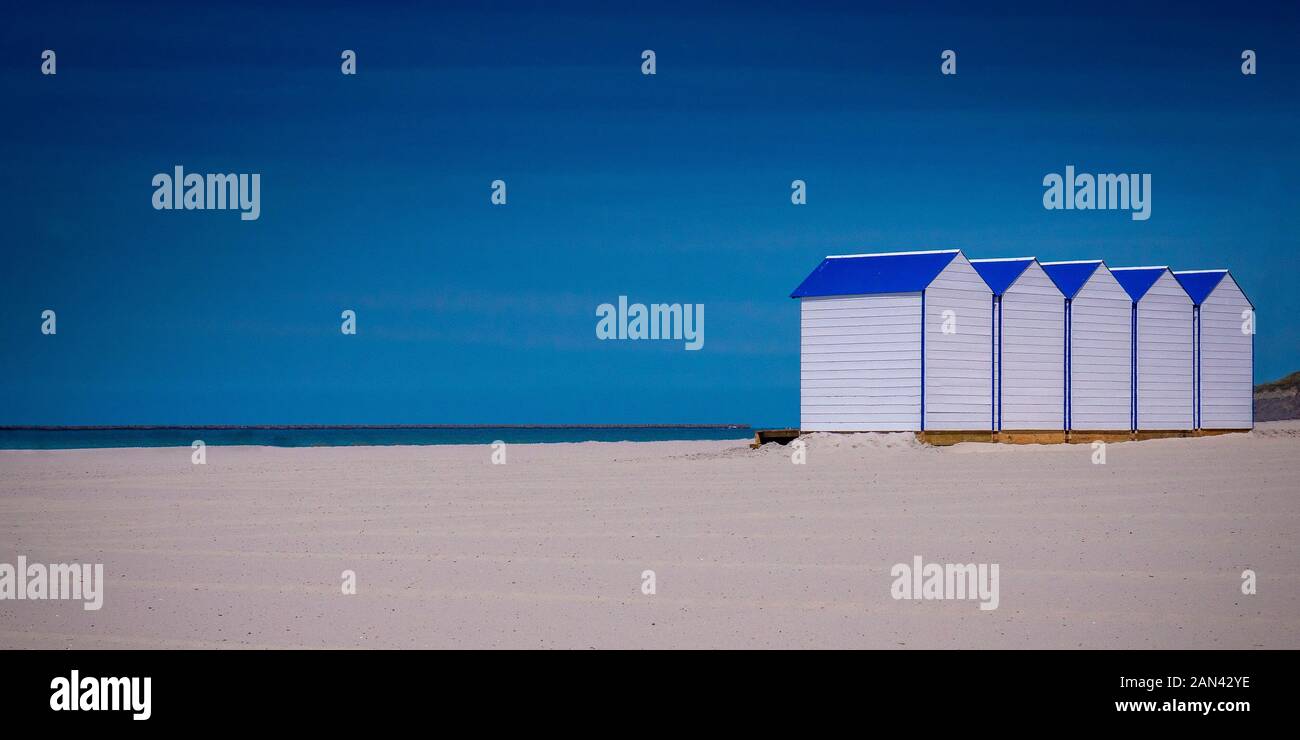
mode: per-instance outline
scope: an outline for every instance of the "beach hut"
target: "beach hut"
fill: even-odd
[[[790,295],[801,303],[800,426],[805,431],[991,431],[991,291],[959,249],[829,256]]]
[[[1102,260],[1043,262],[1042,267],[1064,297],[1065,355],[1065,428],[1073,432],[1114,432],[1131,430],[1132,358],[1132,300]]]
[[[1227,270],[1175,271],[1175,276],[1192,300],[1194,307],[1194,385],[1195,393],[1194,422],[1197,429],[1220,430],[1247,430],[1253,428],[1253,340],[1254,336],[1253,305]]]
[[[1132,299],[1132,326],[1134,349],[1133,429],[1138,431],[1153,430],[1190,430],[1194,429],[1193,301],[1167,266],[1114,268],[1110,270]]]
[[[1034,257],[970,260],[992,292],[993,375],[992,386],[994,401],[993,426],[994,430],[1054,432],[1060,437],[1065,429],[1065,310],[1062,294]]]

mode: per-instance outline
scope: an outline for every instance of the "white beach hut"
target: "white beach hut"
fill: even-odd
[[[992,322],[994,365],[992,389],[994,396],[993,429],[1000,430],[1064,432],[1065,427],[1065,307],[1062,294],[1034,257],[970,260],[993,293],[993,317]]]
[[[1068,430],[1086,432],[1130,431],[1132,427],[1132,299],[1101,259],[1042,263],[1042,267],[1064,297],[1065,327],[1065,425]]]
[[[1228,270],[1175,271],[1175,276],[1192,300],[1194,307],[1194,377],[1195,401],[1194,414],[1195,428],[1215,430],[1247,430],[1253,428],[1253,369],[1254,307]]]
[[[1112,268],[1111,271],[1132,299],[1132,320],[1134,356],[1133,430],[1190,430],[1194,428],[1193,301],[1167,266],[1149,267]]]
[[[990,431],[992,414],[991,365],[991,291],[959,249],[836,256],[827,257],[791,295],[801,301],[800,426],[805,431]]]

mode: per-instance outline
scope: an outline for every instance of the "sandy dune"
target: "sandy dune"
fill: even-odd
[[[69,601],[0,601],[0,647],[353,647],[768,648],[833,647],[1300,648],[1300,423],[1278,421],[1247,435],[1109,445],[1106,465],[1094,465],[1087,445],[1026,447],[967,444],[938,450],[898,437],[812,435],[806,465],[792,465],[789,448],[748,449],[736,442],[600,443],[510,446],[506,466],[493,466],[486,446],[331,448],[209,448],[207,466],[191,465],[189,448],[0,453],[0,562],[103,562],[107,584],[103,609],[92,613]],[[1000,607],[981,612],[974,601],[897,601],[890,597],[890,567],[919,555],[929,562],[1000,564]],[[1258,594],[1241,594],[1241,573],[1249,567],[1258,573]],[[341,594],[342,571],[356,571],[358,594]],[[641,573],[655,570],[657,594],[641,594]]]

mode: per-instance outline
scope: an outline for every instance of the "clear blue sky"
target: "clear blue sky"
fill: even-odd
[[[1105,258],[1111,263],[1230,268],[1258,307],[1257,381],[1300,369],[1300,148],[1300,11],[1294,2],[1206,10],[1190,4],[1027,3],[1023,9],[977,14],[965,4],[906,4],[907,12],[788,2],[702,8],[692,4],[492,4],[490,9],[347,3],[316,9],[265,10],[243,3],[147,7],[49,2],[11,6],[0,29],[2,265],[0,283],[0,424],[737,422],[792,425],[798,416],[798,304],[786,296],[827,253],[959,247],[973,257]],[[705,303],[705,349],[686,353],[679,342],[597,342],[595,307],[625,294],[633,301]],[[1142,223],[1121,212],[1044,211],[1041,180],[1071,164],[1086,172],[1151,172],[1153,216]],[[231,211],[153,211],[151,178],[181,163],[191,172],[261,172],[261,219],[244,223]],[[958,51],[958,75],[940,76],[940,51]],[[790,180],[808,181],[808,205],[790,205]],[[491,206],[489,183],[507,180],[509,205]],[[357,50],[359,75],[341,75],[339,53]],[[40,312],[58,311],[58,335],[40,335]],[[339,333],[342,309],[358,311],[358,335]],[[657,51],[658,75],[640,75],[642,49]],[[1242,76],[1240,52],[1257,50],[1259,74]],[[57,76],[39,74],[40,52],[57,51]]]

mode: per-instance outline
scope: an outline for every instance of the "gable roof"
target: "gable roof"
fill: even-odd
[[[1192,299],[1194,305],[1200,305],[1213,291],[1228,273],[1227,269],[1219,270],[1182,271],[1172,273]]]
[[[1049,277],[1067,299],[1073,299],[1078,292],[1087,282],[1103,263],[1100,259],[1080,261],[1048,262],[1040,264]]]
[[[1034,256],[1013,258],[969,260],[971,264],[996,296],[1002,296],[1007,290],[1035,260]]]
[[[1168,266],[1152,266],[1144,267],[1110,268],[1112,273],[1129,294],[1133,301],[1140,301],[1154,284],[1164,273],[1169,271]]]
[[[948,265],[961,251],[947,250],[828,256],[817,266],[791,294],[792,298],[913,292],[924,290]]]

